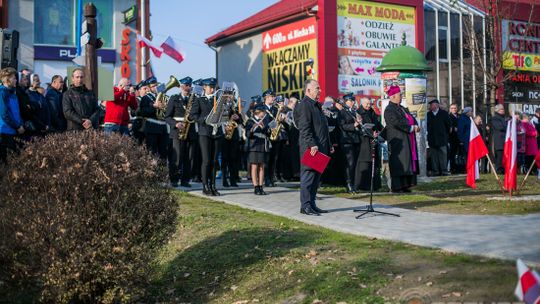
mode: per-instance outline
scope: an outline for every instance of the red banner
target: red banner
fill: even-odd
[[[284,47],[295,44],[301,43],[309,40],[316,39],[316,22],[315,18],[311,18],[288,24],[262,33],[263,51],[267,51]]]

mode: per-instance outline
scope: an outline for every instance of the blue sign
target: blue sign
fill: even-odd
[[[34,59],[43,60],[51,60],[68,61],[72,61],[76,56],[76,47],[47,46],[34,46]],[[102,62],[107,63],[115,63],[116,59],[116,50],[106,49],[98,49],[97,52],[97,56],[101,57]]]

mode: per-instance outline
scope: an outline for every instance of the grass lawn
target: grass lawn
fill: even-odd
[[[398,303],[409,294],[419,294],[432,301],[458,302],[467,301],[515,301],[513,294],[517,277],[513,262],[509,262],[455,254],[398,243],[366,238],[340,233],[276,216],[270,215],[212,201],[179,192],[180,204],[180,225],[175,236],[159,256],[149,291],[149,302],[184,303],[368,303]]]
[[[411,194],[393,194],[388,192],[386,186],[373,197],[374,203],[392,205],[397,207],[422,211],[457,214],[479,214],[502,215],[539,213],[540,209],[540,200],[516,201],[506,200],[490,200],[494,197],[504,197],[495,178],[492,174],[483,174],[477,182],[477,189],[472,189],[465,184],[465,176],[459,176],[439,177],[430,182],[420,184],[414,188]],[[341,197],[365,200],[369,199],[369,192],[353,195],[347,194],[344,187],[321,187],[320,193],[335,195]],[[540,195],[540,181],[534,176],[530,175],[520,195]],[[518,186],[525,176],[521,175],[518,178]],[[503,176],[500,176],[502,182]]]

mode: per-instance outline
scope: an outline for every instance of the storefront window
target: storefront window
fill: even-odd
[[[74,0],[50,0],[48,1],[35,1],[34,16],[35,35],[34,42],[38,44],[67,45],[74,45]]]
[[[96,18],[98,31],[97,32],[97,37],[101,38],[104,44],[103,45],[104,48],[113,48],[112,42],[113,20],[113,1],[107,0],[83,0],[83,8],[86,3],[91,2],[96,6],[97,14]]]

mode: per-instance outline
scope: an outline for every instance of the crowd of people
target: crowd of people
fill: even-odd
[[[277,182],[298,181],[305,172],[300,162],[304,150],[312,148],[311,142],[319,140],[306,133],[305,116],[314,117],[320,112],[328,129],[329,139],[332,155],[330,166],[322,176],[307,176],[312,182],[345,185],[348,192],[367,191],[380,189],[384,180],[392,192],[409,192],[419,174],[418,153],[415,133],[421,131],[417,120],[401,103],[402,97],[399,87],[393,86],[388,90],[389,103],[384,112],[384,128],[381,117],[373,110],[371,99],[361,98],[358,103],[354,94],[348,94],[337,100],[329,96],[312,108],[305,106],[310,102],[307,82],[303,100],[297,94],[285,98],[269,89],[251,98],[247,110],[243,112],[241,100],[236,95],[222,106],[220,102],[227,93],[219,89],[215,77],[195,81],[188,76],[179,80],[180,93],[169,97],[159,96],[159,84],[155,76],[134,85],[126,78],[122,78],[114,88],[114,99],[109,101],[98,101],[96,95],[84,85],[84,70],[76,67],[70,75],[70,86],[66,86],[66,79],[59,75],[53,76],[46,88],[42,88],[40,77],[26,68],[18,72],[10,67],[0,71],[0,161],[5,162],[8,151],[17,151],[26,141],[55,132],[101,129],[106,133],[117,133],[132,137],[138,144],[143,145],[169,167],[169,181],[172,186],[191,187],[191,182],[202,182],[204,195],[220,196],[215,183],[219,173],[222,187],[237,187],[241,179],[239,172],[246,171],[257,195],[267,195],[263,187],[273,187]],[[508,117],[502,104],[496,105],[490,123],[485,125],[481,116],[473,116],[472,108],[466,107],[459,111],[457,104],[450,104],[448,113],[437,100],[431,100],[427,117],[428,175],[436,176],[465,172],[471,122],[476,124],[494,159],[496,170],[503,174],[502,158]],[[518,159],[520,168],[527,168],[533,162],[540,143],[540,108],[532,118],[522,113],[515,113],[518,123]],[[319,131],[323,123],[317,118],[315,122],[312,132]],[[224,116],[217,123],[207,119],[216,115]],[[490,170],[485,162],[481,165],[483,171]]]

